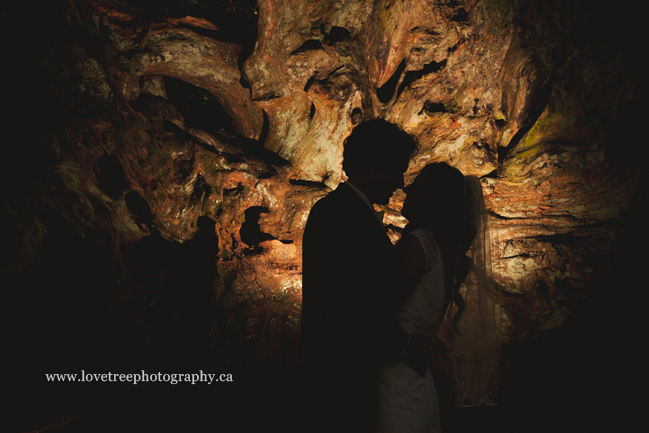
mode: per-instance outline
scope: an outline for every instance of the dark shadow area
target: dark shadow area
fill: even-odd
[[[455,22],[468,22],[469,18],[468,12],[464,8],[460,8],[453,12],[453,13],[450,19]]]
[[[5,336],[3,347],[6,372],[3,376],[3,391],[10,395],[11,405],[6,410],[7,431],[26,431],[47,420],[65,416],[76,416],[98,403],[100,399],[116,399],[114,387],[103,387],[100,392],[91,392],[87,387],[69,383],[49,383],[45,377],[46,373],[79,373],[83,368],[87,371],[124,371],[144,365],[144,351],[137,323],[128,308],[124,307],[125,286],[119,282],[119,273],[115,266],[111,240],[89,231],[82,237],[76,227],[61,218],[51,216],[44,222],[48,229],[46,242],[36,259],[18,280],[6,282],[2,304],[3,332]]]
[[[563,327],[547,331],[538,337],[505,345],[502,354],[501,387],[497,407],[457,408],[453,406],[453,385],[452,380],[441,378],[437,381],[442,419],[442,431],[465,432],[481,431],[508,432],[593,432],[634,431],[642,422],[644,410],[649,401],[644,390],[649,383],[649,373],[646,368],[649,358],[644,346],[649,337],[645,317],[649,298],[644,270],[649,260],[647,248],[637,246],[649,244],[649,227],[644,219],[649,211],[649,189],[645,178],[630,205],[619,220],[619,235],[613,243],[610,261],[602,267],[596,294],[588,298],[572,301],[570,309],[571,313]],[[580,242],[571,236],[556,235],[549,240],[568,244]]]
[[[325,184],[321,182],[312,181],[308,180],[296,179],[292,179],[288,181],[291,183],[289,184],[295,185],[299,185],[311,187],[319,189],[326,188]]]
[[[153,228],[151,236],[121,248],[130,284],[120,283],[110,241],[94,234],[83,237],[65,220],[47,220],[50,231],[41,255],[3,298],[3,317],[11,326],[5,327],[4,354],[10,376],[4,376],[3,388],[12,398],[5,424],[11,431],[32,431],[66,417],[75,417],[72,422],[50,430],[54,432],[121,431],[146,432],[218,429],[225,432],[259,431],[270,427],[297,432],[297,385],[295,372],[268,373],[268,366],[239,354],[236,338],[224,338],[219,348],[209,344],[209,321],[224,326],[218,330],[227,336],[226,319],[210,298],[216,248],[213,220],[203,218],[195,237],[181,245],[164,239]],[[495,407],[453,408],[452,381],[437,377],[443,431],[456,432],[488,431],[517,432],[631,431],[647,403],[642,391],[647,383],[647,355],[643,349],[647,336],[644,309],[649,302],[642,273],[649,256],[635,247],[649,242],[644,216],[649,211],[645,197],[649,196],[645,185],[621,222],[625,229],[615,245],[611,271],[597,296],[576,304],[565,327],[550,331],[538,338],[504,347],[499,405]],[[44,373],[65,372],[84,372],[187,372],[232,373],[235,382],[215,385],[150,383],[47,383]],[[138,224],[151,225],[153,216],[144,199],[130,192],[125,199]]]
[[[205,215],[197,220],[198,231],[192,239],[181,244],[168,241],[162,237],[151,219],[152,213],[146,201],[135,193],[129,193],[127,203],[137,222],[147,227],[151,235],[139,241],[121,247],[124,268],[130,285],[130,293],[138,309],[138,317],[146,327],[142,330],[153,358],[162,362],[168,368],[189,370],[209,363],[211,345],[209,334],[218,314],[214,296],[214,279],[217,274],[216,265],[219,249],[215,229],[215,221]]]
[[[397,97],[407,86],[416,81],[420,79],[424,76],[438,71],[445,67],[446,63],[446,59],[438,63],[434,61],[425,65],[421,70],[415,71],[408,71],[405,76],[399,88],[397,93]]]
[[[124,197],[136,223],[149,229],[152,234],[141,240],[120,246],[121,260],[115,255],[113,240],[86,228],[82,236],[76,226],[61,218],[52,216],[42,222],[48,227],[46,242],[37,258],[19,278],[5,282],[2,298],[4,376],[1,389],[11,402],[5,409],[2,430],[21,432],[49,430],[55,432],[149,432],[217,429],[221,431],[259,431],[269,425],[291,424],[292,397],[296,392],[295,373],[276,371],[270,374],[267,365],[243,350],[239,338],[230,331],[228,320],[214,295],[214,278],[218,275],[215,261],[219,251],[214,220],[204,216],[197,220],[198,231],[192,239],[181,244],[164,239],[155,227],[152,212],[146,200],[132,191]],[[154,382],[129,383],[92,381],[83,383],[47,382],[46,373],[97,374],[111,373],[199,374],[200,370],[207,374],[232,374],[232,382],[175,384]]]
[[[182,80],[167,76],[163,77],[168,101],[180,112],[184,119],[186,126],[201,129],[213,135],[221,134],[232,135],[236,135],[236,130],[230,117],[213,95],[206,90],[188,83]]]
[[[98,185],[108,196],[114,199],[119,199],[127,185],[123,168],[115,156],[111,155],[107,155],[99,159],[96,164],[94,170]]]
[[[240,229],[240,237],[243,242],[250,247],[250,254],[259,254],[264,250],[258,243],[268,240],[277,239],[270,234],[262,232],[259,223],[260,214],[271,212],[268,208],[261,206],[255,206],[247,209],[244,211],[245,220]]]
[[[162,121],[164,131],[170,132],[174,135],[176,139],[182,142],[192,142],[213,153],[219,153],[214,147],[208,145],[201,142],[191,135],[186,132],[176,124],[172,122],[167,120]]]
[[[311,39],[306,41],[297,49],[290,53],[293,55],[309,51],[318,50],[323,50],[323,47],[320,41],[315,39]]]
[[[142,113],[152,110],[155,106],[159,104],[164,104],[168,102],[165,99],[159,96],[152,95],[148,93],[141,93],[138,97],[127,102],[134,111]]]
[[[212,38],[239,44],[244,44],[252,35],[256,36],[258,14],[257,4],[255,0],[243,0],[234,2],[229,0],[215,0],[211,1],[199,0],[190,1],[182,0],[159,0],[155,2],[144,0],[124,0],[119,2],[124,7],[131,13],[146,22],[160,21],[166,18],[180,18],[190,16],[206,19],[215,25],[219,29],[208,34]],[[199,27],[198,31],[205,31]]]
[[[394,96],[397,85],[406,66],[405,60],[402,61],[397,69],[387,82],[377,89],[377,95],[380,101],[385,104],[389,102]]]
[[[356,125],[360,123],[364,120],[364,116],[363,112],[361,108],[355,107],[352,111],[351,116],[351,120],[353,125]]]
[[[426,101],[420,113],[425,111],[426,113],[430,115],[438,113],[447,113],[448,111],[445,105],[442,103],[430,101]]]
[[[351,36],[350,32],[346,29],[342,27],[336,26],[332,26],[329,32],[325,36],[325,41],[328,46],[332,46],[337,43],[341,42],[350,38]]]
[[[207,183],[202,175],[198,175],[194,185],[192,194],[190,198],[190,206],[194,206],[200,204],[202,208],[204,208],[210,195],[212,191],[212,187]],[[199,222],[199,230],[200,228],[200,220]]]
[[[505,160],[518,143],[534,125],[545,109],[551,97],[553,86],[553,81],[550,77],[532,97],[528,114],[520,128],[505,147],[498,148],[498,160],[500,164]]]
[[[184,0],[165,0],[152,2],[147,0],[126,0],[121,2],[130,12],[145,22],[152,22],[161,21],[165,18],[179,18],[190,16],[206,19],[217,27],[216,31],[193,27],[189,27],[192,31],[219,41],[230,42],[242,46],[238,61],[238,68],[242,71],[244,62],[254,50],[257,35],[258,9],[256,0],[242,0],[238,1],[222,0],[209,1],[201,0],[188,1]],[[240,81],[243,87],[250,87],[243,76]]]
[[[247,155],[260,160],[269,165],[267,170],[274,171],[273,165],[278,166],[287,165],[287,161],[277,154],[263,147],[269,128],[268,117],[264,111],[264,121],[260,138],[256,140],[244,137],[237,131],[229,115],[222,107],[213,95],[204,89],[175,78],[164,76],[164,80],[168,103],[172,104],[183,117],[186,127],[193,127],[207,132],[216,138],[240,150]],[[152,106],[159,98],[144,95],[129,103],[136,111],[143,111],[150,110]],[[180,139],[192,141],[209,150],[214,151],[212,147],[202,144],[176,126],[171,126],[169,121],[163,124]],[[236,159],[236,155],[229,155]]]

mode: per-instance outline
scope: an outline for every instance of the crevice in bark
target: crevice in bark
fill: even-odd
[[[131,191],[125,195],[125,202],[129,211],[130,211],[136,224],[141,224],[152,228],[154,224],[154,215],[148,202],[135,191]]]
[[[504,259],[508,259],[521,258],[525,259],[534,257],[534,254],[533,254],[529,252],[521,252],[517,254],[508,255],[504,255],[499,258]]]
[[[180,156],[174,160],[174,171],[176,178],[181,182],[189,177],[193,171],[196,159],[193,153],[189,153],[189,155],[185,154],[178,155]]]
[[[107,155],[98,160],[94,168],[98,186],[110,197],[114,199],[119,199],[127,185],[124,171],[121,165],[115,156],[111,155]]]
[[[565,234],[557,234],[545,236],[539,236],[535,239],[545,242],[548,242],[554,245],[566,245],[571,247],[575,247],[580,246],[584,244],[584,238],[575,236],[569,233]]]
[[[237,132],[230,117],[211,94],[205,90],[178,79],[164,76],[168,100],[183,116],[186,127],[198,129],[216,137],[220,140],[237,148],[247,155],[257,159],[269,165],[281,166],[289,163],[275,153],[262,147],[269,132],[269,121],[267,115],[264,111],[264,122],[259,140],[249,139]],[[163,121],[164,128],[175,134],[178,139],[184,141],[192,141],[211,152],[222,153],[219,149],[209,146],[173,123]],[[228,159],[239,158],[228,153]],[[144,104],[136,103],[137,108],[141,108]]]
[[[110,223],[112,219],[112,213],[110,209],[101,201],[98,198],[91,194],[90,193],[87,197],[91,204],[94,213],[98,218],[100,220]]]
[[[263,172],[258,175],[258,179],[267,179],[272,178],[272,177],[277,175],[278,174],[276,170],[271,166],[267,166],[267,171]]]
[[[415,81],[420,79],[424,76],[438,71],[445,67],[446,63],[446,59],[441,62],[437,62],[433,61],[425,65],[421,70],[415,71],[411,71],[407,72],[401,84],[397,93],[397,98],[405,88],[409,85]]]
[[[353,109],[350,117],[351,117],[352,124],[356,125],[360,123],[363,119],[363,112],[361,108],[357,107]]]
[[[168,132],[172,133],[176,139],[182,142],[197,142],[194,136],[193,136],[174,123],[170,121],[166,120],[162,120],[163,129]],[[210,146],[210,150],[213,150]]]
[[[339,42],[350,38],[351,36],[350,32],[346,29],[342,27],[336,26],[332,26],[329,32],[325,37],[325,41],[328,46],[332,46]]]
[[[315,80],[315,76],[311,76],[307,81],[307,82],[304,87],[304,91],[307,92],[309,92],[308,91],[314,82]]]
[[[425,111],[429,115],[433,114],[442,113],[446,113],[449,111],[443,103],[441,103],[430,101],[426,101],[423,106],[422,109],[419,113],[420,114]]]
[[[506,221],[512,219],[501,215],[497,213],[492,210],[488,210],[487,213],[489,216],[494,218],[500,221]]]
[[[223,191],[223,197],[226,198],[231,198],[236,197],[242,190],[243,192],[243,186],[239,183],[233,188],[224,188]]]
[[[268,240],[273,240],[277,238],[267,233],[262,232],[259,223],[259,218],[262,213],[269,213],[270,211],[267,207],[261,206],[254,206],[245,210],[244,215],[245,220],[240,228],[239,233],[241,241],[250,247],[249,254],[258,254],[263,252],[263,248],[258,243]]]
[[[544,298],[549,298],[550,292],[549,288],[546,282],[544,281],[539,281],[536,288],[536,292],[537,296]]]
[[[237,134],[232,143],[233,145],[242,151],[248,156],[252,157],[266,164],[268,170],[274,170],[273,166],[283,166],[290,163],[274,152],[263,147],[263,142],[251,139],[238,135]]]
[[[221,36],[219,30],[213,30],[195,26],[188,25],[184,25],[180,24],[182,25],[178,25],[178,28],[188,29],[197,34],[211,39],[218,40],[225,40]]]
[[[297,179],[290,179],[289,182],[290,184],[298,186],[306,186],[321,189],[327,188],[325,184],[322,182],[311,181],[307,180]]]
[[[552,93],[553,85],[552,79],[548,79],[537,93],[533,99],[527,116],[521,127],[510,141],[507,146],[498,149],[498,159],[499,163],[503,162],[518,143],[533,126],[546,108]]]
[[[232,121],[229,115],[211,93],[201,88],[188,83],[182,80],[167,76],[163,76],[167,95],[167,99],[182,115],[187,127],[194,127],[215,135],[218,131],[231,135],[236,135],[236,130]]]
[[[272,91],[263,95],[262,97],[252,97],[252,101],[254,101],[262,103],[274,100],[280,98],[284,95],[283,91],[279,90],[275,92],[273,91]]]
[[[227,156],[228,161],[233,162],[244,162],[244,160],[231,153],[224,152],[221,148],[222,144],[214,137],[210,134],[202,130],[200,136],[196,136],[189,133],[171,121],[163,120],[162,122],[164,130],[173,134],[178,141],[185,142],[191,142],[212,153]],[[228,141],[232,138],[219,133],[219,137]]]
[[[135,111],[141,113],[146,112],[153,103],[158,102],[167,102],[164,98],[146,93],[142,93],[136,98],[132,100],[128,101],[128,105]]]
[[[260,134],[259,142],[263,145],[265,142],[269,132],[269,119],[267,114],[265,110],[262,109],[263,117],[263,121],[262,130]]]
[[[467,22],[469,18],[468,13],[464,8],[459,8],[451,15],[450,20],[456,22]]]
[[[497,169],[494,169],[494,170],[487,174],[487,175],[481,177],[484,178],[489,178],[496,179],[497,177]]]
[[[393,75],[384,85],[377,89],[377,95],[380,101],[385,104],[389,102],[394,96],[397,85],[406,65],[405,59],[403,59],[399,66]]]
[[[241,74],[239,81],[242,87],[245,88],[250,89],[250,83],[245,79],[243,74]],[[240,65],[240,71],[242,67]]]
[[[290,55],[294,55],[300,53],[317,50],[322,50],[324,49],[321,42],[318,40],[314,39],[310,39],[310,40],[305,41],[299,48],[293,51]]]
[[[212,191],[211,186],[205,182],[205,180],[202,175],[199,174],[194,184],[192,195],[191,195],[189,200],[190,206],[195,206],[199,204],[199,202],[202,208]]]

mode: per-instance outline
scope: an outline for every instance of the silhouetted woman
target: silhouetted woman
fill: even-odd
[[[434,163],[424,167],[413,183],[404,189],[407,195],[401,214],[410,221],[398,246],[401,253],[402,283],[398,290],[402,298],[397,303],[403,305],[397,315],[397,325],[413,337],[410,344],[422,346],[422,338],[430,343],[435,337],[448,307],[454,302],[457,307],[453,320],[455,333],[454,340],[456,386],[458,405],[492,404],[497,388],[497,374],[494,380],[498,362],[493,291],[490,275],[489,244],[486,228],[486,215],[480,182],[475,176],[463,176],[458,170],[443,163]],[[384,367],[379,384],[380,394],[380,412],[378,429],[380,433],[440,432],[437,392],[427,364],[427,351],[407,349],[399,360]]]

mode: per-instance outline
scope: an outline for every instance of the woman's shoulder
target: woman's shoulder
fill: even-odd
[[[423,228],[419,228],[409,232],[409,236],[408,237],[414,240],[419,244],[419,248],[423,256],[428,268],[432,267],[437,261],[440,256],[440,251],[434,235],[431,231]]]
[[[434,234],[430,230],[423,228],[418,228],[409,232],[410,236],[417,238],[422,245],[426,244],[437,245]]]
[[[420,275],[424,270],[426,262],[426,256],[418,236],[412,236],[411,233],[404,233],[404,234],[396,247],[396,254],[401,257],[403,269],[407,275]]]

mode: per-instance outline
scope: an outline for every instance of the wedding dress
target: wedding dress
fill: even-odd
[[[435,433],[440,432],[439,410],[437,393],[431,373],[427,370],[424,378],[403,362],[399,361],[386,365],[382,370],[379,381],[379,412],[378,433]],[[447,305],[444,301],[444,269],[440,251],[431,232],[423,229],[418,229],[409,234],[418,240],[424,252],[425,258],[425,271],[398,315],[398,325],[409,334],[423,334],[435,337],[444,317]]]

